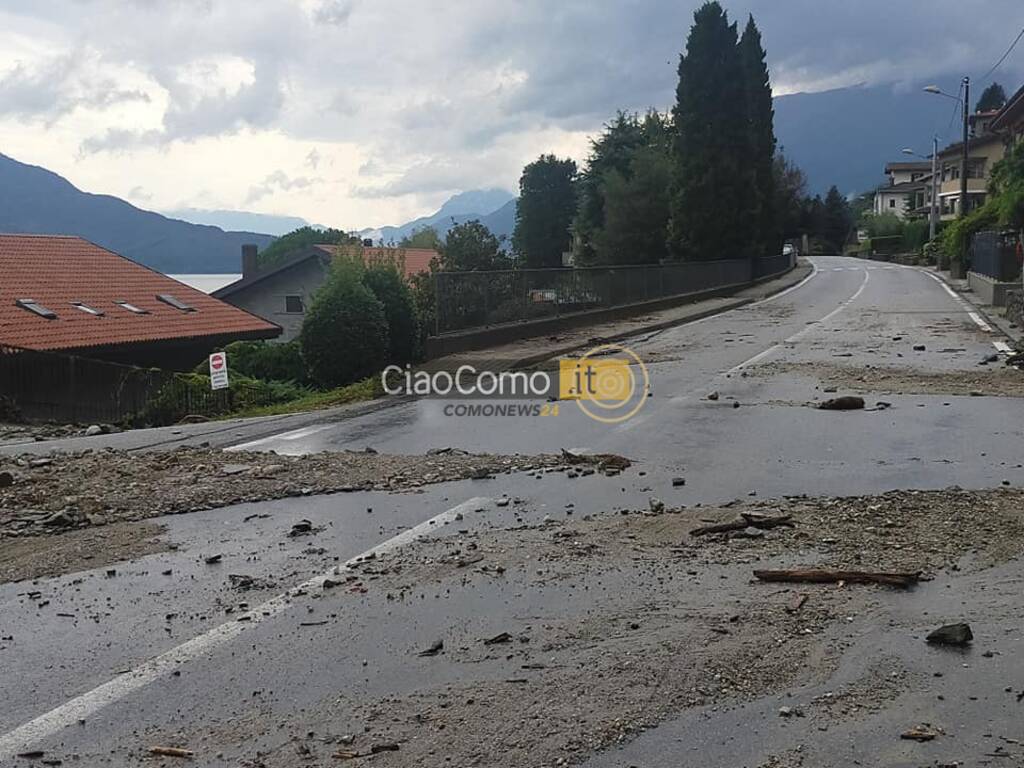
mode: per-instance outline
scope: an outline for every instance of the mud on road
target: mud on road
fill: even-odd
[[[342,492],[373,490],[414,492],[428,485],[459,480],[488,478],[502,473],[558,471],[574,476],[597,473],[615,474],[629,466],[629,460],[610,455],[578,456],[566,452],[531,456],[475,454],[448,448],[437,449],[424,456],[383,455],[374,451],[331,453],[294,457],[258,452],[228,452],[212,449],[185,447],[166,452],[133,452],[107,450],[45,456],[0,457],[0,583],[93,568],[162,549],[154,537],[160,528],[151,524],[132,527],[133,522],[250,502]]]
[[[631,741],[646,730],[695,707],[721,709],[830,677],[849,643],[846,626],[855,617],[873,617],[895,638],[911,638],[925,648],[921,626],[883,617],[882,600],[915,601],[916,591],[857,585],[764,584],[751,579],[754,568],[810,567],[919,572],[956,580],[1024,554],[1024,492],[1013,490],[974,492],[952,489],[940,492],[894,492],[879,496],[838,499],[796,499],[712,508],[642,511],[472,533],[421,542],[344,572],[344,587],[322,597],[339,616],[316,629],[326,637],[363,631],[398,638],[395,650],[298,715],[268,706],[197,729],[152,730],[145,737],[235,754],[246,767],[297,766],[369,758],[382,766],[519,765],[551,766],[581,763],[597,751]],[[777,716],[811,718],[819,730],[883,709],[924,680],[887,656],[865,666],[855,681],[828,696]],[[741,513],[792,516],[793,527],[693,536],[695,527],[738,519]],[[410,632],[424,609],[448,623],[436,634]],[[373,694],[383,663],[387,680],[420,680]],[[352,623],[364,607],[374,613],[376,627],[357,629]],[[764,754],[764,765],[800,765],[799,760]],[[484,616],[459,613],[474,605],[487,607]],[[340,651],[339,664],[359,666]]]

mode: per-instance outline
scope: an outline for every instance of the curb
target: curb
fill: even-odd
[[[932,270],[925,267],[916,268],[936,277],[965,302],[978,312],[996,332],[1015,344],[1019,344],[1024,337],[1020,329],[1008,329],[1006,318],[988,311],[992,308],[987,305],[980,305],[973,300],[973,291],[964,291],[952,282],[939,270]]]

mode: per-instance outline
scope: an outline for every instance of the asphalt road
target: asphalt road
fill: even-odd
[[[1021,485],[1019,402],[1012,399],[914,394],[886,396],[888,409],[840,414],[807,408],[806,402],[823,396],[813,375],[757,376],[756,365],[773,361],[908,366],[927,371],[973,369],[1000,338],[925,271],[822,256],[809,280],[782,295],[702,321],[636,339],[629,345],[649,367],[651,394],[635,417],[614,427],[592,420],[567,401],[556,416],[503,419],[444,416],[444,401],[422,400],[369,408],[362,416],[321,424],[313,414],[273,435],[275,423],[218,426],[221,444],[289,453],[371,447],[383,452],[418,453],[440,446],[504,453],[567,449],[625,454],[642,470],[620,477],[511,476],[432,487],[423,494],[353,494],[248,505],[166,519],[167,537],[176,549],[120,565],[112,577],[103,569],[25,584],[0,584],[0,765],[19,765],[16,754],[36,749],[78,765],[143,765],[146,746],[181,739],[202,750],[201,765],[228,765],[292,737],[274,726],[277,717],[324,707],[338,692],[367,697],[440,683],[452,670],[417,658],[414,651],[453,626],[483,634],[501,626],[503,615],[585,611],[556,589],[525,595],[503,585],[467,604],[427,593],[397,609],[375,596],[321,591],[323,575],[350,558],[436,532],[537,521],[545,517],[644,506],[653,494],[672,504],[709,503],[750,496],[868,494],[893,488],[992,487],[1006,481]],[[287,538],[291,523],[304,517],[325,528],[314,540]],[[229,735],[229,724],[259,716],[261,727],[248,729],[241,745]],[[183,436],[169,430],[122,440],[175,443]],[[258,580],[245,594],[232,589],[228,575],[241,572]],[[514,509],[492,503],[504,493],[525,500]],[[205,556],[223,554],[219,565],[205,565]]]

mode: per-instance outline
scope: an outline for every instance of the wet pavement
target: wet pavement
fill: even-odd
[[[455,600],[428,592],[406,597],[402,611],[346,585],[334,590],[294,589],[418,525],[427,536],[643,507],[653,495],[671,505],[725,502],[736,498],[875,493],[895,488],[989,487],[1024,484],[1019,455],[1023,425],[1014,398],[953,396],[920,392],[869,397],[892,407],[844,414],[807,407],[827,396],[812,373],[758,376],[756,364],[778,361],[914,367],[926,371],[975,370],[979,359],[993,352],[993,340],[941,286],[920,270],[821,256],[812,279],[791,292],[704,321],[640,337],[628,345],[648,363],[652,393],[639,415],[617,427],[597,423],[566,402],[557,416],[512,420],[445,417],[443,402],[427,400],[366,407],[365,415],[323,424],[314,413],[297,421],[252,424],[183,428],[220,444],[291,454],[372,447],[382,452],[417,453],[443,446],[499,453],[575,450],[623,454],[638,463],[621,477],[509,476],[433,487],[417,494],[356,493],[251,504],[163,519],[170,550],[104,569],[0,587],[0,765],[16,764],[14,754],[33,748],[87,765],[154,764],[145,747],[180,732],[209,739],[207,755],[217,754],[218,728],[245,718],[262,718],[251,749],[278,747],[289,736],[274,729],[275,718],[320,704],[338,690],[366,696],[436,682],[455,672],[443,664],[407,663],[408,656],[445,632],[486,635],[510,601],[523,616],[587,611],[587,601],[560,587],[527,594],[512,581]],[[779,698],[765,698],[729,711],[695,710],[592,762],[596,766],[698,764],[756,766],[768,748],[778,753],[815,740],[806,765],[851,764],[859,744],[882,743],[882,730],[943,720],[950,706],[971,707],[956,697],[940,702],[935,691],[976,687],[993,697],[1003,688],[981,660],[918,654],[919,637],[910,629],[898,644],[876,629],[891,621],[924,630],[937,614],[956,612],[952,594],[937,580],[910,603],[894,596],[877,615],[857,617],[846,630],[853,642],[847,660],[895,657],[922,680],[940,670],[946,677],[906,695],[907,723],[856,722],[819,732],[813,718],[778,721]],[[999,638],[1001,658],[1020,657],[1021,635],[1001,616],[985,616],[983,597],[973,606],[986,637]],[[894,744],[884,764],[941,755],[930,745]],[[830,681],[809,681],[792,695],[806,701],[843,683],[842,667]],[[170,430],[128,437],[137,448],[181,439]],[[1021,573],[1008,568],[995,585],[976,584],[977,589],[1019,590]],[[313,536],[288,537],[292,523],[307,518],[320,530]],[[1016,710],[999,697],[992,722],[1002,727]],[[235,764],[241,753],[229,750],[200,764]],[[150,660],[184,647],[188,650],[161,666]],[[231,575],[252,577],[247,589],[232,584]],[[131,680],[141,670],[140,682],[104,688],[110,681]],[[497,506],[503,496],[522,498],[522,504]],[[236,622],[246,611],[259,616],[254,622]],[[495,680],[511,673],[497,663]],[[970,748],[985,746],[975,733]]]

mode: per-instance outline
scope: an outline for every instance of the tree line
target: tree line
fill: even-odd
[[[582,169],[572,160],[545,154],[525,167],[521,177],[515,228],[508,252],[501,243],[499,260],[487,255],[480,266],[462,261],[462,269],[493,268],[494,262],[537,269],[563,266],[569,253],[575,265],[646,264],[731,258],[753,258],[780,253],[783,242],[808,234],[817,250],[839,252],[851,232],[854,218],[846,200],[834,186],[824,199],[807,195],[805,176],[777,150],[771,82],[760,32],[752,15],[741,33],[717,1],[699,7],[679,62],[675,106],[666,114],[652,108],[644,114],[620,111],[591,142],[590,153]]]

